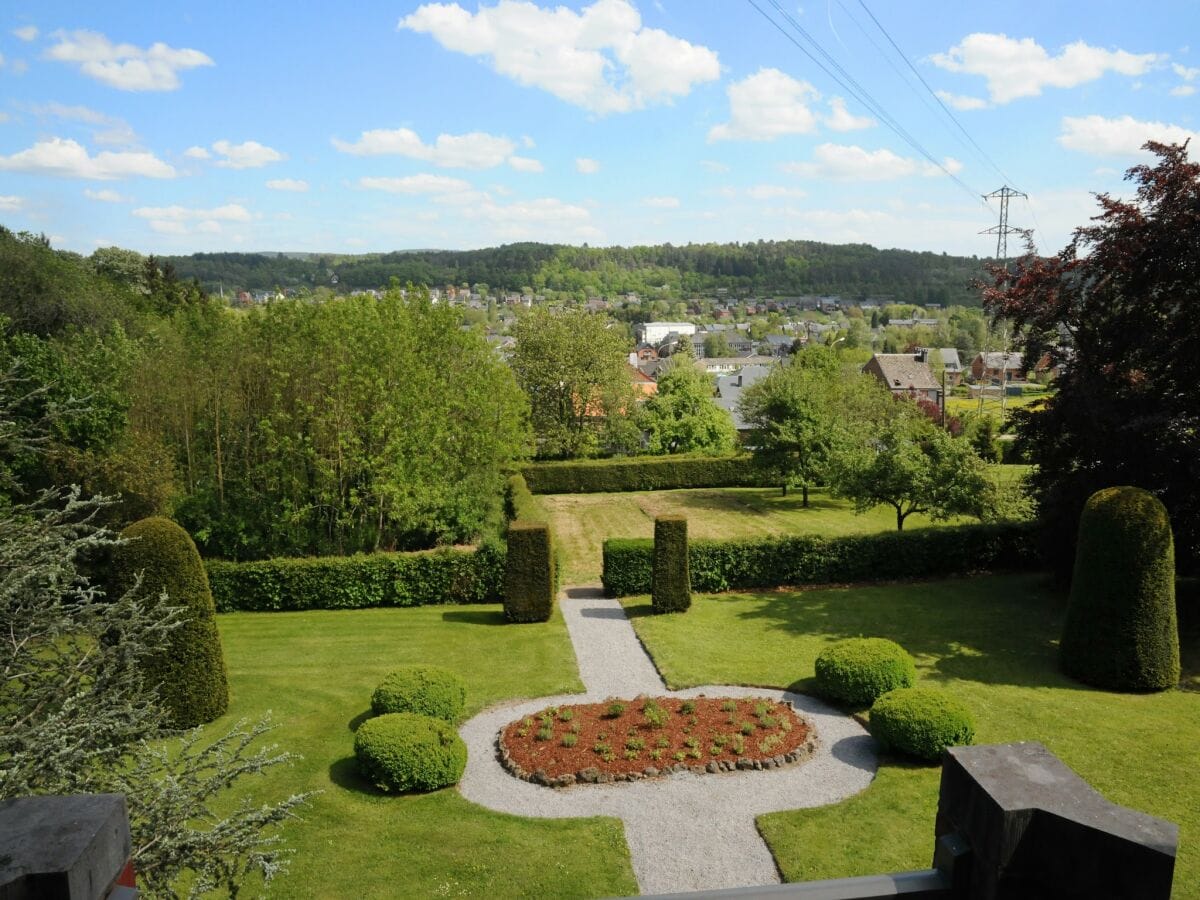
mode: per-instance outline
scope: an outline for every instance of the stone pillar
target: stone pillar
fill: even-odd
[[[111,896],[135,897],[137,892],[132,891],[131,839],[124,797],[118,794],[22,797],[0,802],[0,900],[98,900]]]
[[[937,839],[956,834],[971,847],[967,895],[972,900],[1037,900],[1055,898],[1128,898],[1132,900],[1169,900],[1178,839],[1177,825],[1109,802],[1038,742],[949,748],[944,756],[936,828]]]

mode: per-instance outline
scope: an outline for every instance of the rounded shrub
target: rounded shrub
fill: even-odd
[[[458,720],[464,712],[466,691],[463,681],[456,673],[440,667],[428,665],[411,665],[394,671],[387,676],[374,691],[371,702],[373,712],[377,715],[392,713],[414,713],[444,720],[452,723]]]
[[[452,726],[442,719],[411,713],[403,712],[385,714],[365,721],[357,730],[354,748],[361,774],[382,790],[402,792],[429,791],[455,784],[461,779],[467,760],[467,747]]]
[[[845,704],[867,705],[891,690],[912,686],[915,680],[915,665],[911,655],[895,642],[880,638],[853,638],[840,641],[823,650],[815,662],[817,690],[823,696]]]
[[[869,722],[871,734],[887,749],[925,760],[938,761],[945,748],[973,743],[975,731],[974,722],[969,710],[955,698],[938,689],[909,687],[894,690],[880,697],[871,708]]]
[[[1113,487],[1096,492],[1087,502],[1082,513],[1068,608],[1060,649],[1063,671],[1082,682],[1110,690],[1143,692],[1163,690],[1177,685],[1181,673],[1175,599],[1175,571],[1172,534],[1167,511],[1159,500],[1138,487]]]
[[[143,659],[141,670],[149,683],[156,685],[165,710],[168,725],[185,729],[213,721],[227,710],[229,698],[225,664],[215,617],[214,603],[205,569],[195,545],[188,533],[173,521],[162,517],[150,517],[131,524],[120,534],[123,542],[114,549],[112,560],[112,588],[118,595],[132,589],[141,577],[139,593],[146,603],[182,608],[181,624],[169,633],[164,649]]]

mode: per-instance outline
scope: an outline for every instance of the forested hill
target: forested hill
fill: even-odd
[[[329,286],[342,290],[385,287],[391,279],[434,287],[450,285],[485,285],[493,293],[504,291],[566,292],[580,298],[633,292],[656,298],[665,284],[674,298],[725,288],[737,296],[836,294],[852,300],[883,296],[899,302],[977,305],[979,297],[969,284],[981,274],[982,259],[924,252],[881,250],[864,244],[835,245],[804,241],[761,242],[740,244],[701,244],[600,248],[524,243],[471,251],[426,250],[357,255],[261,253],[207,253],[168,258],[181,278],[197,278],[206,289],[230,291]]]

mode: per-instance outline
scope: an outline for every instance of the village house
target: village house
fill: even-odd
[[[976,381],[986,380],[1009,381],[1024,380],[1024,369],[1022,353],[1015,351],[978,353],[970,366],[971,378]]]
[[[939,401],[941,387],[934,378],[928,364],[924,353],[882,354],[872,354],[871,360],[864,366],[863,371],[875,377],[889,389],[894,396],[906,395],[916,397],[923,397],[935,403]]]

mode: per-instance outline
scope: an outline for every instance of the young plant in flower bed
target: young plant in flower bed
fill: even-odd
[[[513,775],[547,786],[565,786],[582,782],[628,780],[681,770],[717,772],[741,768],[772,768],[806,759],[816,745],[813,728],[786,703],[760,698],[699,698],[691,699],[640,697],[632,701],[611,699],[601,703],[553,707],[510,723],[501,731],[498,746],[501,760]]]

